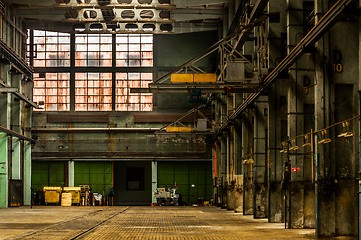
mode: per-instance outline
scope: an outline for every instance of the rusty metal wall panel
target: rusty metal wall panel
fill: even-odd
[[[174,122],[178,119],[182,117],[185,114],[171,114],[167,113],[155,114],[137,113],[133,115],[135,124],[136,123],[170,123]],[[194,116],[192,115],[183,118],[181,122],[184,123],[194,122],[195,120]]]
[[[95,113],[97,114],[84,114],[78,113],[76,114],[47,114],[47,122],[52,123],[108,123],[109,121],[109,115],[107,114]]]

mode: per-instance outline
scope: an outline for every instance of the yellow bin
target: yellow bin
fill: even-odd
[[[56,187],[46,186],[48,187],[44,187],[43,190],[45,199],[45,203],[48,204],[50,203],[59,204],[60,200],[60,196],[62,189],[61,187]]]
[[[65,193],[71,193],[72,204],[75,204],[80,205],[80,199],[81,187],[64,187],[63,190]]]

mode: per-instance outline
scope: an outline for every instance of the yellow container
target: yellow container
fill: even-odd
[[[71,193],[71,199],[72,204],[77,204],[79,205],[81,201],[80,199],[81,187],[64,187],[63,190],[65,193]]]
[[[72,204],[72,193],[64,193],[66,192],[62,193],[61,204],[61,206],[71,206]]]
[[[216,81],[216,74],[213,74],[206,73],[202,74],[194,74],[194,82],[211,83],[215,83]]]
[[[52,203],[59,204],[60,198],[60,194],[62,190],[62,188],[60,187],[55,187],[47,186],[49,187],[44,187],[43,190],[45,199],[45,203],[47,204]]]
[[[181,126],[169,126],[167,127],[166,128],[166,132],[192,132],[192,128],[191,127]]]
[[[216,81],[216,74],[212,73],[202,73],[198,74],[171,74],[170,79],[171,83],[215,83]]]
[[[192,83],[193,81],[193,74],[171,74],[170,79],[171,83]]]

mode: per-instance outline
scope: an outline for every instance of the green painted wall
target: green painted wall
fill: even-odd
[[[3,133],[0,133],[0,208],[4,208],[8,207],[8,160],[7,162],[8,154],[8,139],[7,134]]]
[[[105,193],[106,196],[109,191],[110,187],[112,187],[112,162],[75,162],[74,171],[74,186],[83,185],[88,185],[92,188],[92,192],[96,192],[101,194]]]
[[[32,164],[32,187],[33,191],[37,191],[40,190],[45,186],[59,186],[63,187],[67,185],[65,179],[66,173],[65,169],[66,163],[62,161],[61,162],[33,161]]]
[[[175,183],[178,187],[177,193],[181,194],[182,202],[187,203],[185,204],[197,203],[199,199],[210,200],[212,197],[213,188],[212,175],[212,167],[211,162],[158,162],[158,187],[165,187],[174,185]]]

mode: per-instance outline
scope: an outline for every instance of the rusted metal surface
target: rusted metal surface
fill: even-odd
[[[153,114],[155,113],[150,114],[144,113],[136,113],[132,116],[134,117],[134,122],[137,123],[169,123],[174,122],[178,119],[182,117],[184,113],[175,114],[171,113],[159,113]],[[195,116],[191,115],[188,116],[182,119],[182,122],[188,123],[193,122],[196,120]]]
[[[60,114],[62,113],[53,114],[49,113],[51,114],[47,114],[47,122],[52,123],[66,123],[70,122],[75,123],[108,123],[109,119],[109,114],[105,113],[87,114],[88,113],[82,114],[83,113],[69,114]]]

